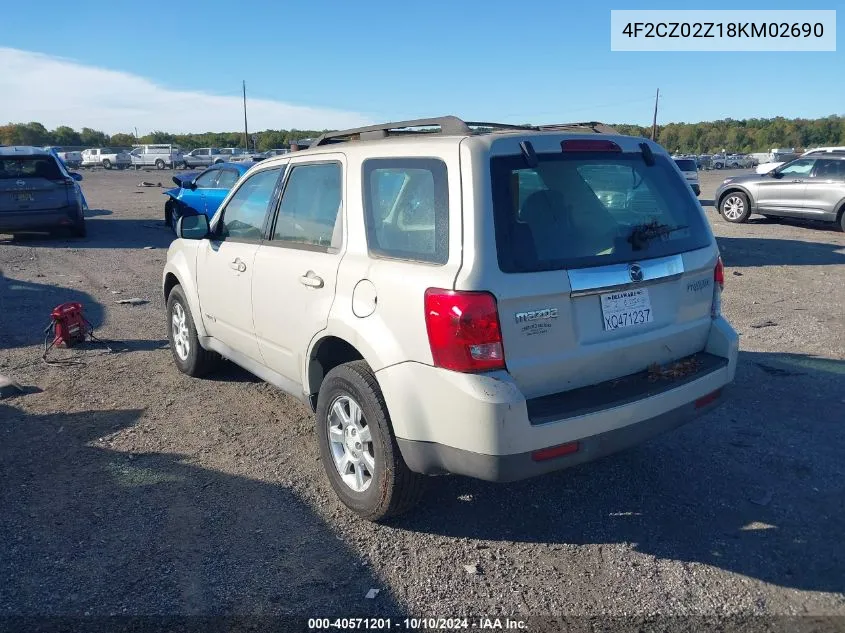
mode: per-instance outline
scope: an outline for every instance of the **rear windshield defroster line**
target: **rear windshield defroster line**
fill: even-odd
[[[654,165],[646,166],[641,153],[596,152],[538,153],[536,166],[530,167],[521,154],[492,157],[490,164],[497,253],[500,269],[507,274],[599,266],[672,255],[707,246],[710,238],[701,212],[686,183],[666,156],[654,153]],[[655,236],[645,241],[632,239],[632,235],[642,234],[645,229]]]

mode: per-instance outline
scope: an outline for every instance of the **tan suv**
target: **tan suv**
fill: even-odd
[[[700,206],[667,152],[648,140],[604,133],[599,125],[515,126],[470,123],[446,117],[373,126],[322,135],[308,149],[260,161],[239,180],[210,222],[204,215],[182,217],[163,274],[171,349],[178,369],[195,377],[212,370],[221,355],[300,399],[315,411],[318,442],[328,479],[343,503],[374,521],[408,509],[420,497],[424,475],[454,473],[495,481],[511,481],[571,466],[625,448],[679,425],[714,407],[735,372],[739,339],[720,311],[723,270],[716,243]]]

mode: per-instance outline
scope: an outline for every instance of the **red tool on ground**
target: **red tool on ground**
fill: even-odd
[[[51,312],[51,321],[45,330],[45,341],[43,357],[46,361],[47,352],[54,346],[63,346],[69,348],[82,343],[88,338],[94,339],[92,325],[84,316],[82,304],[77,302],[68,302],[55,307]],[[53,342],[48,342],[52,334]]]

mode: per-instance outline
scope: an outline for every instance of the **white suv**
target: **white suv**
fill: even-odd
[[[571,466],[627,447],[686,422],[717,405],[735,372],[739,338],[719,310],[724,273],[716,243],[699,203],[664,149],[649,140],[599,133],[593,124],[533,127],[467,123],[451,116],[376,126],[322,135],[310,148],[257,163],[236,184],[211,220],[202,214],[180,218],[162,277],[171,350],[178,369],[195,377],[210,371],[222,355],[299,399],[315,410],[317,438],[328,479],[343,503],[374,521],[407,510],[421,494],[423,475],[454,473],[495,481],[511,481]],[[435,132],[412,134],[427,126]]]

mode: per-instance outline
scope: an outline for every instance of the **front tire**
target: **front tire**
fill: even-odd
[[[109,170],[112,168],[112,164],[110,160],[105,158],[102,162],[102,164],[103,168]]]
[[[159,159],[158,158],[155,162],[155,166],[158,170],[162,170],[165,168],[165,164],[163,160]]]
[[[371,521],[380,521],[406,512],[418,502],[423,493],[425,477],[411,471],[404,462],[392,431],[389,414],[380,388],[372,371],[364,361],[356,361],[335,367],[325,378],[319,391],[316,414],[317,436],[322,462],[332,488],[343,503],[360,516]]]
[[[747,221],[751,214],[750,205],[747,195],[741,192],[731,192],[723,197],[719,204],[719,214],[727,221],[733,223],[743,223]]]
[[[194,322],[186,298],[181,288],[178,284],[171,291],[167,301],[167,328],[171,351],[175,364],[180,371],[192,377],[199,377],[205,375],[211,371],[218,365],[220,358],[216,353],[204,349],[200,346]]]

